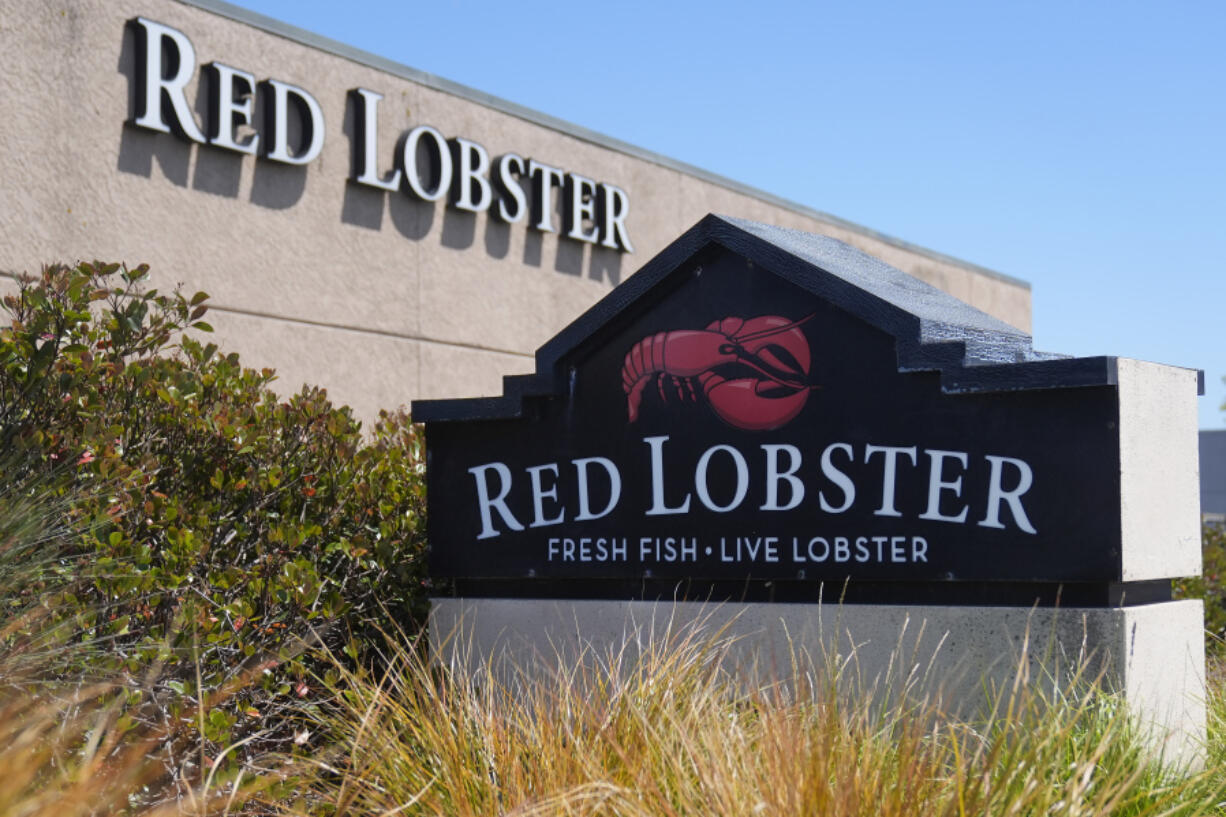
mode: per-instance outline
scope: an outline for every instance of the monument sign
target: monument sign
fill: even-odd
[[[506,378],[502,397],[416,402],[412,414],[426,425],[430,573],[457,599],[575,600],[609,602],[697,601],[747,604],[794,602],[767,615],[814,613],[816,601],[842,601],[844,622],[915,604],[977,612],[968,621],[1040,607],[1154,614],[1188,604],[1171,601],[1171,578],[1199,572],[1195,408],[1201,372],[1111,357],[1073,358],[1034,352],[1030,336],[834,239],[710,215],[538,351],[535,374]],[[1196,623],[1187,643],[1200,645]]]

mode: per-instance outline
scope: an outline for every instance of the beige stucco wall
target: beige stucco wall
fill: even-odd
[[[6,0],[0,19],[0,162],[0,271],[36,271],[45,261],[93,258],[152,264],[156,286],[209,291],[218,342],[257,366],[274,365],[289,390],[305,381],[328,386],[333,397],[353,405],[363,416],[419,398],[497,394],[501,375],[529,371],[534,350],[709,211],[832,235],[855,245],[1019,327],[1030,328],[1030,291],[1019,282],[685,170],[570,128],[571,132],[479,102],[479,94],[455,94],[302,42],[288,29],[279,34],[174,0]],[[421,123],[479,142],[494,156],[509,151],[624,188],[630,196],[629,233],[636,252],[626,255],[472,214],[349,183],[351,148],[345,117],[347,90],[361,86],[381,93],[379,167],[390,170],[396,136]],[[213,60],[306,88],[322,105],[327,138],[320,158],[301,169],[185,141],[125,124],[131,114],[130,89],[136,44],[124,21],[140,15],[181,30],[195,47],[197,66]],[[205,109],[199,67],[188,91],[199,112]]]

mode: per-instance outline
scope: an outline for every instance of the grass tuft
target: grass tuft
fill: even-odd
[[[751,684],[726,669],[731,639],[690,627],[656,640],[630,638],[620,650],[557,659],[550,669],[507,671],[506,666],[469,660],[445,667],[427,660],[419,643],[390,643],[387,667],[380,674],[345,669],[330,690],[337,705],[313,724],[333,750],[320,756],[310,791],[290,811],[346,815],[838,815],[1197,815],[1223,813],[1226,790],[1222,761],[1226,711],[1220,686],[1210,697],[1211,728],[1206,771],[1179,774],[1154,762],[1121,701],[1084,676],[1064,685],[1034,683],[1021,664],[1015,682],[998,693],[988,717],[950,717],[934,691],[905,674],[902,695],[885,706],[878,690],[849,681],[855,662],[846,658],[817,674],[799,671],[805,662],[796,660],[789,675]]]
[[[222,780],[198,761],[199,736],[188,727],[195,713],[189,709],[175,720],[151,704],[150,690],[157,684],[159,667],[149,667],[142,677],[100,669],[98,657],[108,649],[107,641],[89,637],[88,630],[98,613],[82,607],[65,616],[57,601],[84,595],[92,574],[75,569],[71,539],[83,533],[70,515],[71,502],[48,480],[28,478],[6,480],[0,494],[0,737],[0,815],[27,817],[93,817],[100,814],[157,817],[164,815],[224,815],[252,805],[255,796],[280,782],[275,776],[231,775]],[[0,475],[15,471],[9,461],[0,461]]]
[[[735,667],[739,646],[725,631],[701,625],[630,633],[619,649],[563,653],[519,667],[463,655],[449,666],[430,659],[422,641],[390,637],[378,669],[336,659],[317,682],[327,695],[300,712],[292,730],[302,756],[228,765],[201,744],[204,712],[254,680],[253,671],[236,676],[232,685],[207,689],[199,677],[182,707],[168,708],[154,700],[159,668],[150,666],[142,677],[91,672],[98,640],[79,637],[80,620],[58,615],[53,604],[82,574],[59,570],[63,539],[74,535],[53,495],[30,486],[0,495],[0,595],[7,603],[0,624],[0,816],[56,817],[256,814],[365,815],[818,815],[1226,815],[1226,672],[1212,670],[1207,695],[1209,726],[1204,771],[1180,773],[1155,763],[1121,700],[1103,691],[1087,665],[1073,666],[1071,679],[1032,678],[1024,661],[1010,683],[991,688],[986,715],[961,715],[934,668],[900,639],[885,675],[866,681],[855,651],[812,658],[797,652],[786,667]]]

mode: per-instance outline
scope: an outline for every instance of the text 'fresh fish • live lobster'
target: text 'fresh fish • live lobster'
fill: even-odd
[[[800,327],[815,315],[793,321],[779,316],[769,315],[750,318],[728,317],[711,322],[704,330],[678,330],[657,332],[642,339],[627,353],[621,373],[630,423],[637,420],[645,387],[654,379],[663,403],[676,401],[697,402],[700,387],[702,396],[723,421],[736,428],[755,431],[777,429],[794,419],[805,406],[809,392],[818,386],[808,384],[811,362],[809,345]]]

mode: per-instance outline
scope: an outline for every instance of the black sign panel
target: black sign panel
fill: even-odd
[[[435,577],[547,585],[687,581],[898,584],[1116,582],[1120,580],[1118,401],[1111,359],[1045,359],[1031,350],[1028,336],[833,240],[709,217],[538,352],[538,375],[509,379],[502,399],[416,402],[413,415],[427,422],[430,564]]]

